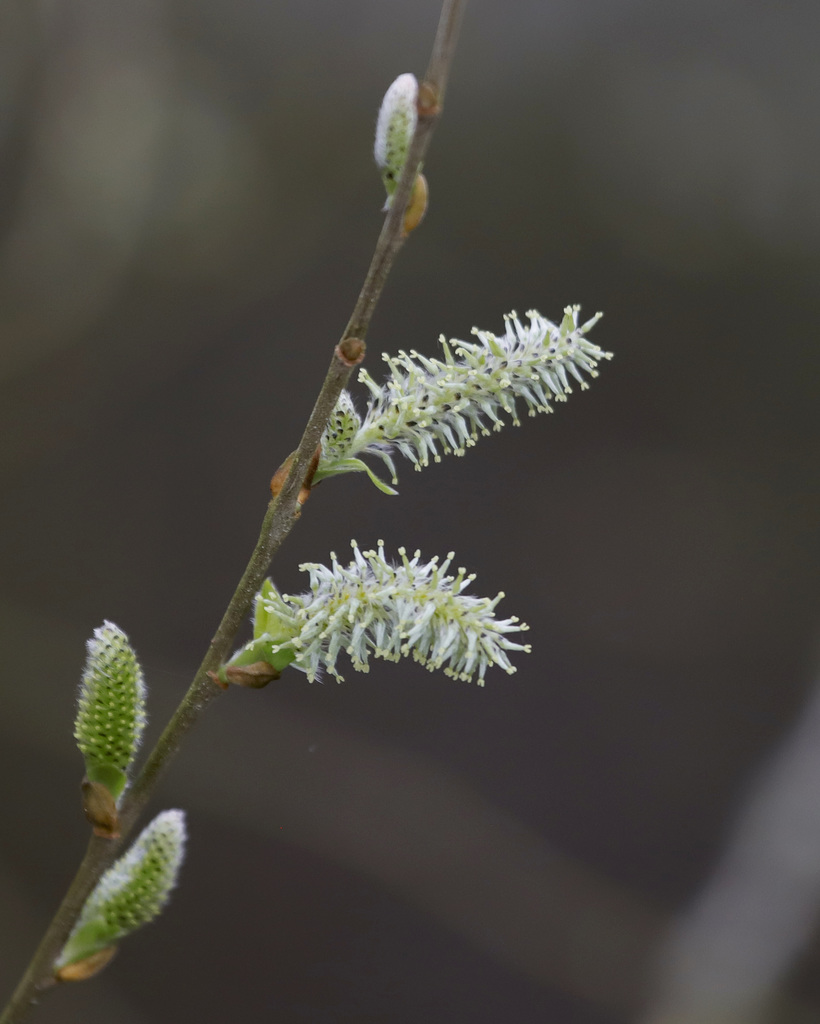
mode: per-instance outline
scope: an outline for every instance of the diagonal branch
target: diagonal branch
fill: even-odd
[[[273,558],[300,516],[298,497],[330,415],[355,366],[364,358],[364,342],[372,316],[396,257],[405,240],[404,215],[419,164],[423,161],[442,108],[444,94],[466,0],[444,0],[427,74],[419,91],[419,118],[406,161],[354,310],[333,356],[324,381],[281,490],[268,505],[254,551],[190,687],[120,807],[121,840],[108,840],[92,836],[80,868],[0,1020],[0,1024],[18,1024],[39,994],[54,984],[53,966],[85,902],[105,870],[113,863],[133,826],[188,732],[198,721],[206,709],[223,691],[209,677],[225,660]]]

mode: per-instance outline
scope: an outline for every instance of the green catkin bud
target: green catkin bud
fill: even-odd
[[[477,673],[482,686],[486,670],[494,664],[511,673],[515,671],[506,652],[531,648],[508,640],[506,634],[528,629],[515,617],[499,621],[493,613],[503,593],[492,599],[469,596],[463,593],[475,577],[460,568],[455,576],[447,574],[453,557],[452,553],[440,564],[438,557],[422,563],[419,551],[410,559],[404,548],[399,549],[400,565],[387,562],[382,541],[376,551],[363,551],[352,541],[354,558],[345,568],[331,553],[331,567],[310,563],[299,566],[310,574],[310,592],[299,595],[281,595],[268,579],[257,597],[253,639],[238,655],[267,646],[268,659],[285,656],[313,682],[323,669],[342,681],[335,664],[340,653],[347,653],[355,670],[368,672],[370,656],[396,662],[408,654],[431,670],[440,669],[452,677],[468,681]]]
[[[397,494],[395,489],[385,484],[362,460],[349,456],[356,448],[356,444],[362,428],[362,419],[355,407],[350,393],[343,389],[322,437],[319,467],[321,474],[320,479],[350,472],[366,472],[374,484],[384,492],[393,495]]]
[[[74,734],[85,760],[86,772],[90,782],[105,786],[115,800],[120,796],[127,782],[127,771],[135,756],[145,724],[145,686],[140,666],[125,634],[113,623],[105,622],[88,642],[88,652],[80,689],[78,710]]]
[[[184,854],[186,835],[184,811],[169,810],[160,813],[143,831],[128,851],[104,874],[86,902],[74,928],[55,966],[57,974],[70,965],[83,961],[110,947],[131,932],[154,919],[163,909],[176,882]],[[68,979],[73,976],[67,972],[63,977]]]
[[[350,394],[346,391],[342,391],[335,407],[330,417],[322,439],[322,457],[332,461],[342,459],[362,426],[362,419],[356,409]]]
[[[384,210],[388,210],[406,160],[409,147],[416,129],[418,85],[415,75],[407,73],[399,76],[388,89],[382,102],[377,121],[374,151],[375,161],[382,174],[382,178],[387,194]]]
[[[379,386],[365,369],[359,370],[359,379],[370,391],[369,405],[356,433],[324,433],[320,462],[312,482],[341,473],[367,471],[374,483],[389,494],[396,492],[378,479],[360,458],[364,455],[376,455],[384,461],[395,485],[397,478],[390,452],[397,451],[421,469],[449,452],[460,456],[481,437],[502,429],[506,417],[518,426],[517,403],[523,402],[530,416],[552,411],[553,403],[565,401],[576,383],[582,391],[588,387],[587,378],[597,378],[597,364],[613,356],[585,337],[601,316],[600,312],[583,324],[578,323],[579,306],[566,307],[561,324],[553,323],[534,311],[528,312],[529,324],[523,324],[514,313],[507,315],[504,335],[473,329],[475,342],[440,339],[444,358],[427,357],[415,351],[383,356],[391,375]],[[352,399],[344,391],[337,407],[353,423]]]

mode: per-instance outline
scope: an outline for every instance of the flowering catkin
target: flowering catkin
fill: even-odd
[[[380,387],[363,368],[358,376],[372,394],[363,418],[357,411],[349,394],[343,392],[323,437],[321,459],[313,481],[347,472],[367,471],[378,487],[390,493],[396,492],[376,478],[359,456],[376,455],[385,460],[394,484],[398,481],[390,452],[395,449],[421,469],[445,454],[461,455],[480,437],[502,428],[505,414],[515,425],[519,424],[517,402],[524,402],[530,415],[552,411],[551,401],[565,401],[575,381],[582,390],[588,387],[587,377],[596,378],[598,361],[612,357],[585,337],[601,317],[600,312],[579,327],[579,306],[567,307],[561,325],[556,325],[533,310],[528,313],[529,325],[523,325],[514,312],[505,317],[506,329],[501,337],[474,328],[475,342],[440,339],[445,359],[426,357],[415,351],[383,356],[391,375]]]
[[[515,672],[506,652],[531,648],[508,640],[505,634],[527,630],[515,616],[501,621],[493,613],[503,593],[492,599],[469,596],[463,593],[475,577],[458,568],[457,575],[447,575],[453,556],[451,552],[441,564],[437,557],[422,563],[419,551],[410,559],[404,548],[399,548],[400,564],[387,562],[382,541],[376,550],[362,552],[354,541],[352,562],[343,567],[332,552],[330,567],[309,562],[299,567],[310,574],[310,591],[300,595],[281,595],[269,580],[258,594],[254,626],[254,639],[234,657],[245,658],[254,650],[267,657],[287,649],[294,653],[292,664],[306,672],[310,681],[314,681],[323,668],[342,681],[335,662],[344,650],[357,671],[369,671],[369,656],[394,661],[410,654],[430,670],[442,668],[449,676],[468,681],[477,673],[480,686],[489,666],[497,665],[509,673]]]

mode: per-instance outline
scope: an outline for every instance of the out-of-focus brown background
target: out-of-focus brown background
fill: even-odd
[[[295,671],[262,692],[231,691],[210,712],[166,778],[154,807],[186,807],[192,838],[181,885],[163,919],[125,943],[118,959],[97,981],[51,995],[31,1020],[162,1024],[167,1021],[591,1024],[663,1017],[679,1020],[812,1019],[820,1006],[820,729],[805,712],[817,674],[820,189],[820,9],[814,1],[692,0],[677,5],[641,0],[471,0],[443,118],[426,165],[432,195],[428,218],[402,254],[372,327],[368,368],[380,376],[378,353],[502,326],[502,313],[534,307],[555,320],[570,301],[607,314],[592,337],[617,354],[587,394],[419,474],[401,464],[399,498],[387,498],[358,476],[322,484],[282,552],[274,575],[286,590],[303,586],[297,564],[345,551],[350,538],[446,554],[478,573],[475,593],[507,592],[502,609],[531,623],[533,651],[512,678],[492,671],[483,690],[404,664],[311,686]],[[381,222],[382,189],[369,152],[380,95],[399,72],[424,71],[438,15],[438,0],[41,0],[0,4],[0,594],[2,645],[0,900],[0,984],[10,990],[71,875],[86,841],[76,793],[82,769],[70,732],[85,638],[107,617],[130,633],[150,684],[150,741],[183,693],[254,542],[271,473],[294,446],[358,289]],[[773,991],[780,1008],[759,1010]]]

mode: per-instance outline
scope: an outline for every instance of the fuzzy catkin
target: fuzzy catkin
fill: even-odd
[[[452,553],[441,563],[436,556],[425,563],[417,550],[412,558],[400,547],[398,565],[387,561],[382,541],[376,550],[362,551],[353,541],[353,559],[344,567],[332,552],[330,566],[307,562],[299,567],[310,574],[310,591],[299,595],[281,595],[268,580],[257,598],[254,644],[275,651],[291,649],[295,655],[292,665],[305,671],[312,682],[324,671],[342,681],[336,661],[344,651],[357,671],[369,671],[370,657],[394,661],[409,655],[432,671],[440,668],[449,676],[468,681],[477,675],[480,686],[489,667],[496,664],[509,674],[516,670],[508,658],[508,651],[530,651],[529,645],[515,643],[506,636],[529,628],[515,617],[497,620],[494,613],[503,593],[493,599],[477,597],[463,593],[475,578],[462,569],[449,576]]]
[[[146,722],[145,703],[146,689],[141,668],[125,633],[113,623],[106,621],[87,643],[88,652],[80,688],[74,735],[85,760],[87,772],[90,778],[98,777],[107,784],[121,787],[125,784],[125,777],[137,751]]]
[[[163,909],[176,882],[183,858],[186,839],[185,816],[182,810],[167,810],[159,814],[143,831],[128,851],[103,876],[87,900],[57,964],[58,968],[87,957],[121,939],[131,932],[154,919]]]

